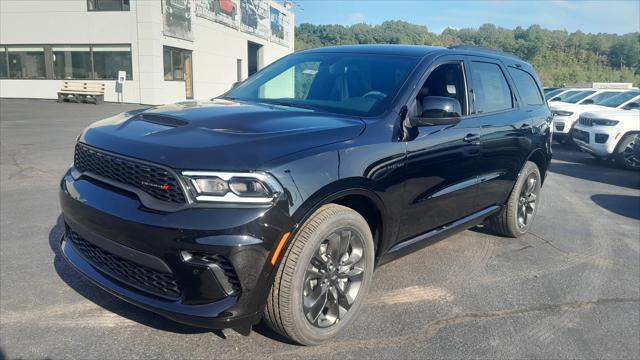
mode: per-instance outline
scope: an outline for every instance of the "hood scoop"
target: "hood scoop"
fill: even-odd
[[[170,127],[178,127],[188,125],[189,123],[188,121],[175,117],[166,115],[152,114],[147,113],[145,114],[140,114],[133,120],[137,120]]]

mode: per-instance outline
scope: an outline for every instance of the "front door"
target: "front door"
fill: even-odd
[[[478,210],[476,206],[477,170],[480,145],[479,141],[480,129],[476,119],[469,117],[469,96],[466,78],[467,68],[463,58],[451,56],[441,60],[428,70],[422,86],[409,106],[409,114],[421,114],[421,103],[425,96],[441,96],[454,98],[459,101],[462,109],[462,119],[457,125],[442,125],[419,127],[407,142],[407,160],[405,168],[404,207],[397,239],[401,242],[462,218]]]
[[[192,62],[192,57],[190,53],[188,54],[183,54],[184,58],[185,84],[185,93],[187,99],[193,99],[193,85]]]

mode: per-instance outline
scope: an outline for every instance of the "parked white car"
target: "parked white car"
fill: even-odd
[[[600,158],[611,159],[627,169],[640,170],[640,120],[640,102],[636,101],[626,105],[627,110],[621,109],[582,113],[573,131],[573,140],[582,150]]]
[[[588,89],[580,92],[562,101],[555,102],[548,104],[553,115],[554,131],[553,138],[558,142],[563,143],[570,139],[573,128],[580,114],[589,111],[607,110],[609,108],[621,108],[632,99],[640,95],[639,90],[601,89]],[[626,93],[626,96],[620,98],[612,105],[602,105],[607,101]]]

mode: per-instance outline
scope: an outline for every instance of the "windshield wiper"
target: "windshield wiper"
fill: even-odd
[[[293,102],[281,101],[270,101],[272,100],[266,101],[260,100],[257,102],[270,105],[272,105],[290,107],[292,107],[310,110],[316,111],[319,109],[317,108],[309,105],[299,104]]]

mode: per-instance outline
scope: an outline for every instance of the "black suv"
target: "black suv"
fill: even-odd
[[[479,48],[383,45],[331,47],[298,52],[275,62],[219,98],[203,102],[188,102],[123,113],[90,125],[78,138],[73,165],[61,181],[60,199],[66,230],[61,245],[64,256],[84,275],[107,291],[134,304],[180,322],[208,328],[232,328],[246,334],[262,318],[276,331],[302,344],[316,344],[334,336],[351,323],[362,305],[375,267],[459,231],[481,224],[498,234],[515,238],[527,232],[536,213],[538,196],[550,159],[551,117],[532,66],[510,55]]]

